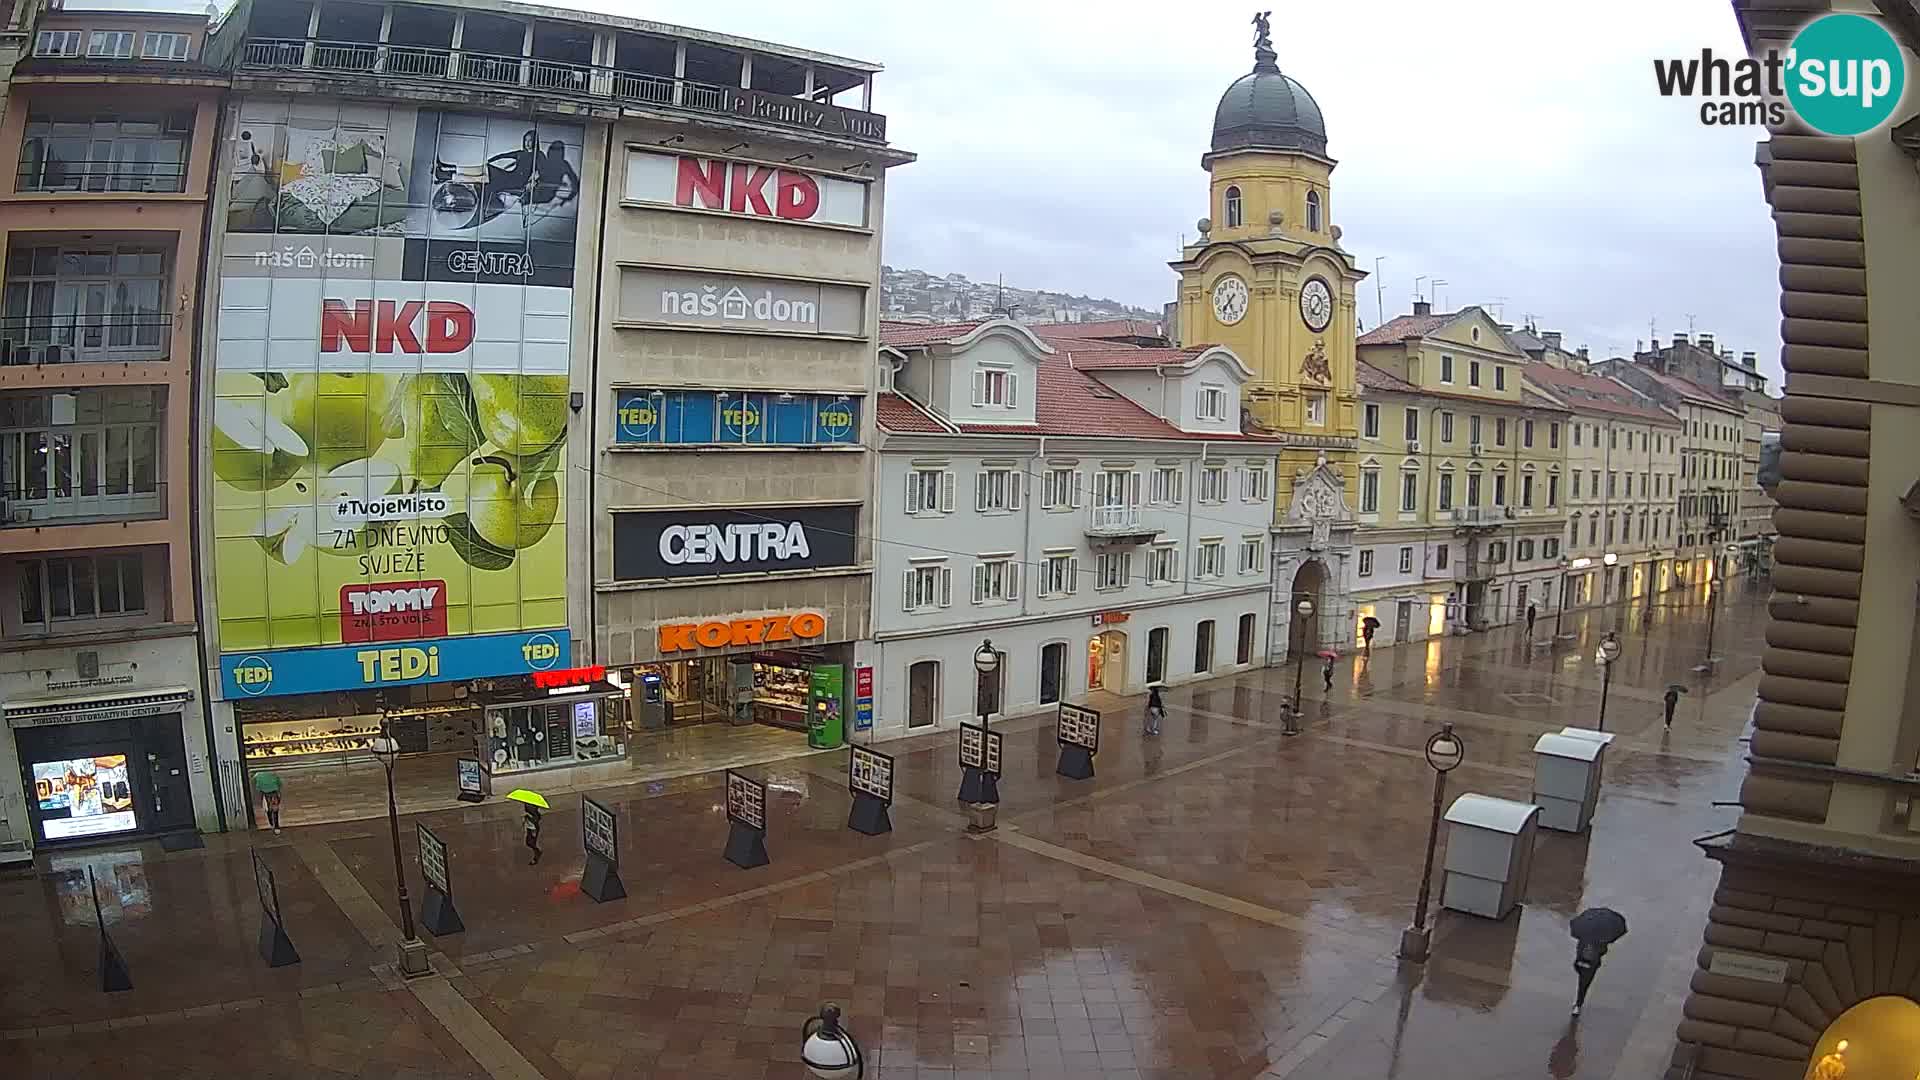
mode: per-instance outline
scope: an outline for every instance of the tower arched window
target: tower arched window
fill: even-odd
[[[1310,232],[1319,232],[1322,228],[1322,206],[1320,197],[1317,192],[1309,191],[1306,199],[1307,226]]]
[[[1243,207],[1240,189],[1236,186],[1229,186],[1225,192],[1224,215],[1227,227],[1232,228],[1240,227],[1243,222]]]

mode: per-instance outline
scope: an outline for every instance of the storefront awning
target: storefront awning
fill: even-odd
[[[55,699],[29,699],[0,703],[7,725],[15,727],[114,720],[175,712],[195,697],[192,689],[184,687],[166,687],[142,692],[86,695]]]

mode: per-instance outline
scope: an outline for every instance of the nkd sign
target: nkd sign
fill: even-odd
[[[794,223],[866,228],[868,183],[754,162],[629,150],[624,192],[625,201],[701,211],[725,213]]]
[[[864,333],[866,288],[858,285],[804,282],[747,276],[676,271],[644,267],[621,268],[619,318],[621,322],[694,328],[831,335],[856,338]]]

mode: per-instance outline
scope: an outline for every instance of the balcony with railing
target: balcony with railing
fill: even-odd
[[[1135,504],[1118,503],[1090,506],[1085,533],[1092,539],[1106,542],[1145,543],[1156,537],[1162,530],[1143,521],[1141,506]]]
[[[84,159],[75,161],[49,162],[22,162],[16,177],[16,191],[43,193],[182,193],[185,185],[186,165],[177,163],[135,162]]]
[[[123,475],[116,480],[100,477],[57,477],[51,485],[44,482],[24,487],[16,483],[0,484],[0,530],[159,519],[167,515],[166,485],[149,475],[141,479]]]
[[[730,116],[872,143],[885,143],[885,117],[869,111],[872,71],[851,61],[842,65],[754,50],[749,43],[666,37],[659,34],[418,4],[386,5],[349,0],[322,0],[317,9],[299,0],[258,0],[236,63],[241,76],[301,71],[376,80],[382,85],[416,82],[464,84],[479,92],[491,87],[596,101]],[[840,98],[857,98],[860,109],[847,106]]]
[[[105,312],[0,318],[0,367],[74,363],[148,362],[168,360],[171,351],[172,315],[164,312]]]

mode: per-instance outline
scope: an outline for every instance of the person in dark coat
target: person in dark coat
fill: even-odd
[[[1596,941],[1582,941],[1577,943],[1574,965],[1578,982],[1576,1001],[1572,1010],[1572,1015],[1579,1016],[1594,978],[1606,954],[1607,946]]]
[[[524,826],[525,832],[525,844],[531,853],[529,865],[538,864],[542,854],[540,846],[541,810],[531,805],[526,805]]]
[[[1680,697],[1680,691],[1677,687],[1669,686],[1664,695],[1665,721],[1665,728],[1670,731]]]
[[[1161,695],[1161,687],[1157,685],[1149,686],[1149,698],[1146,706],[1144,734],[1154,736],[1160,735],[1160,725],[1165,716],[1166,710]]]
[[[1329,655],[1325,659],[1323,670],[1323,681],[1325,693],[1330,695],[1333,687],[1335,670],[1335,661],[1333,656]]]
[[[1536,621],[1537,611],[1536,605],[1530,602],[1527,607],[1525,613],[1526,632],[1529,639],[1533,636]]]

